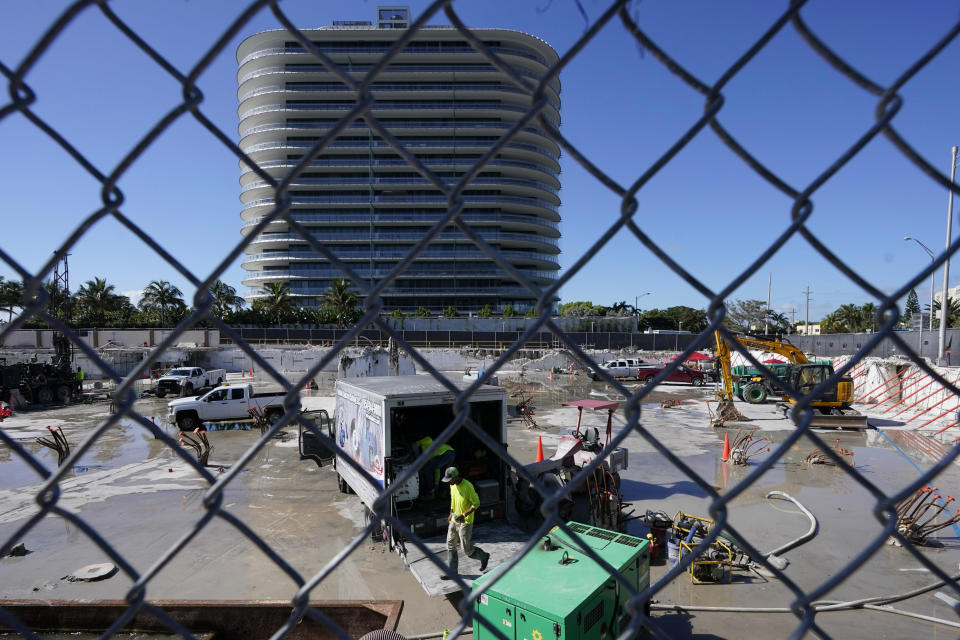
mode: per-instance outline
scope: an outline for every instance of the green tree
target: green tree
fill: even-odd
[[[239,310],[244,306],[245,302],[244,298],[236,293],[236,289],[221,280],[217,280],[211,288],[210,292],[214,300],[212,311],[214,315],[222,319]]]
[[[12,316],[15,309],[22,308],[21,298],[24,292],[24,286],[22,281],[6,280],[0,275],[0,312],[6,311],[8,315],[8,322],[12,322]]]
[[[404,312],[399,308],[392,310],[388,316],[388,317],[395,318],[404,318],[405,316]]]
[[[538,316],[537,310],[535,306],[530,306],[524,314],[524,316],[530,318],[534,318]]]
[[[431,316],[430,311],[423,306],[419,306],[415,312],[415,317],[422,318],[427,318]]]
[[[638,317],[638,327],[641,331],[652,330],[687,330],[697,334],[708,327],[709,322],[705,311],[685,306],[675,306],[665,309],[651,309],[644,312]]]
[[[727,303],[727,314],[724,319],[724,324],[729,328],[742,333],[751,333],[755,327],[763,327],[770,311],[765,301],[752,299],[744,300],[737,300]]]
[[[859,332],[875,332],[877,328],[877,314],[878,310],[875,304],[871,302],[868,302],[861,306],[859,310],[860,314],[857,330]]]
[[[340,278],[332,281],[323,297],[323,304],[332,311],[337,326],[342,328],[355,323],[362,315],[359,306],[359,298],[357,294],[350,286],[347,280]]]
[[[292,297],[287,283],[277,282],[269,282],[262,288],[263,297],[258,297],[252,305],[264,315],[277,325],[281,324],[282,319],[293,311],[294,305]]]
[[[141,310],[158,317],[161,326],[168,326],[167,323],[170,311],[181,312],[186,309],[181,290],[165,280],[155,280],[150,282],[144,290],[139,306]]]
[[[907,297],[902,318],[903,323],[905,324],[916,314],[920,313],[921,309],[916,291],[915,289],[911,289]]]
[[[507,305],[504,309],[502,313],[502,317],[506,318],[510,318],[515,317],[516,313],[512,305]]]
[[[780,333],[788,331],[790,324],[787,314],[774,311],[771,310],[768,315],[769,320],[774,332]]]
[[[588,301],[576,301],[560,305],[558,314],[562,317],[571,317],[578,318],[602,316],[606,314],[606,308],[602,306],[593,305],[593,303]]]
[[[948,297],[947,310],[947,328],[955,328],[960,326],[960,299]],[[933,321],[935,329],[940,327],[940,318],[941,300],[935,300],[933,308]],[[929,310],[929,303],[924,307]]]
[[[458,317],[459,313],[453,306],[449,306],[443,310],[441,316],[448,318],[453,318]]]
[[[484,318],[488,318],[492,316],[492,310],[489,304],[485,304],[478,312],[478,317]]]
[[[610,308],[610,315],[621,317],[636,315],[636,310],[634,306],[629,304],[625,301],[617,301]]]
[[[92,280],[88,280],[80,287],[74,296],[75,309],[78,325],[105,326],[107,314],[126,308],[130,300],[125,296],[120,295],[115,292],[115,286],[107,283],[105,279],[96,277]]]

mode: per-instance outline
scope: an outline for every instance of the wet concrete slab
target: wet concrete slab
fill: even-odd
[[[63,479],[58,505],[96,529],[141,576],[184,540],[183,549],[148,582],[147,598],[286,599],[360,535],[364,522],[358,498],[338,493],[333,469],[298,459],[295,430],[264,444],[222,492],[222,509],[251,527],[290,568],[285,570],[225,518],[215,517],[205,524],[208,481],[138,424],[126,418],[105,431]],[[786,553],[788,577],[801,589],[812,591],[854,559],[883,529],[874,515],[875,491],[895,492],[932,465],[943,452],[897,432],[821,432],[825,442],[851,450],[862,482],[834,467],[806,465],[803,460],[815,445],[803,437],[766,472],[744,484],[767,454],[759,455],[743,467],[719,462],[724,431],[709,428],[708,401],[714,397],[713,389],[670,384],[656,388],[644,402],[640,426],[702,479],[700,483],[673,464],[643,433],[630,433],[623,444],[630,449],[629,468],[622,473],[622,492],[636,514],[652,509],[710,517],[709,488],[732,498],[727,508],[730,524],[761,551],[771,550],[806,531],[807,520],[793,505],[764,497],[774,489],[795,496],[820,520],[815,539]],[[96,583],[70,583],[60,579],[83,565],[114,561],[77,524],[49,514],[21,538],[31,552],[22,557],[0,559],[0,598],[123,598],[135,581],[124,572]],[[399,559],[368,538],[310,594],[315,599],[403,598],[406,602],[399,629],[408,635],[452,628],[459,619],[456,596],[429,598]],[[577,411],[560,404],[584,397],[623,400],[613,387],[578,376],[558,375],[524,372],[522,383],[534,394],[536,429],[512,419],[508,428],[511,455],[532,462],[540,437],[548,456],[559,439],[576,425]],[[797,598],[786,585],[753,572],[737,572],[731,585],[692,585],[688,574],[679,575],[654,597],[659,604],[712,606],[787,607]],[[786,637],[798,622],[791,613],[657,612],[654,617],[675,637]],[[823,598],[843,600],[906,591],[934,581],[906,549],[884,546],[872,558],[858,563],[856,573]],[[0,426],[50,470],[56,467],[56,454],[32,442],[50,426],[61,426],[74,448],[110,415],[106,403],[18,414]],[[38,475],[6,446],[0,446],[0,539],[7,539],[37,513]],[[920,634],[956,638],[956,630],[873,610],[817,615],[826,632],[837,637],[901,638]],[[212,475],[226,474],[259,439],[259,431],[210,432]],[[957,621],[949,603],[935,593],[960,599],[960,593],[943,587],[895,605],[906,610]],[[922,555],[954,574],[960,561],[960,533],[948,528],[937,535],[942,547],[922,549]],[[772,412],[768,418],[759,413],[753,425],[777,447],[795,428]],[[960,472],[952,465],[935,482],[946,494],[960,494]],[[166,402],[143,398],[135,407],[144,416],[164,416]],[[604,429],[606,413],[584,411],[583,424]],[[330,406],[329,386],[311,394],[311,403]],[[615,434],[625,427],[622,409],[613,416]],[[627,532],[642,535],[646,532],[637,521],[629,523]],[[670,567],[656,564],[651,579],[658,580]],[[663,399],[681,400],[679,406],[661,408]],[[509,376],[504,383],[518,388],[517,376]]]

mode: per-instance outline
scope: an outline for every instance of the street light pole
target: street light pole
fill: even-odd
[[[944,348],[947,317],[948,300],[949,262],[949,253],[944,262],[944,278],[942,286],[942,291],[937,364],[943,365]],[[952,218],[954,193],[951,187],[949,191],[945,252],[949,250],[952,237]],[[958,147],[954,145],[951,150],[951,171],[950,182],[952,187],[955,183]]]
[[[935,281],[935,273],[933,270],[931,273],[930,298],[929,329],[932,335],[933,329],[933,317]],[[916,238],[906,236],[903,240],[908,241],[912,240],[918,244],[930,257],[933,263],[935,259],[935,253]],[[923,353],[923,331],[922,312],[921,310],[919,344],[919,355],[922,359]]]

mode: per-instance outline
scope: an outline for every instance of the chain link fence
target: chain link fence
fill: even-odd
[[[888,86],[877,84],[839,55],[803,22],[803,0],[791,1],[776,21],[716,81],[695,76],[643,31],[636,19],[635,6],[626,0],[613,2],[537,85],[515,71],[463,25],[452,0],[438,0],[422,13],[362,80],[356,80],[316,47],[290,22],[277,1],[263,0],[249,4],[192,69],[181,72],[123,22],[105,1],[70,4],[21,62],[0,61],[10,98],[0,103],[0,121],[20,113],[102,185],[102,207],[77,225],[49,261],[35,272],[22,267],[8,252],[11,237],[0,238],[0,259],[26,282],[25,310],[0,333],[0,338],[36,317],[56,328],[117,384],[115,410],[69,456],[76,461],[124,417],[135,421],[198,472],[209,485],[202,498],[206,513],[180,541],[160,555],[146,571],[137,568],[92,524],[61,505],[61,485],[71,465],[50,470],[1,427],[0,440],[43,481],[35,497],[39,510],[1,543],[3,553],[45,518],[59,517],[71,522],[100,547],[135,584],[126,595],[127,609],[106,635],[112,634],[137,611],[151,611],[184,637],[194,637],[148,600],[150,581],[183,550],[187,540],[217,517],[235,527],[299,586],[291,598],[293,612],[272,637],[284,637],[304,615],[325,622],[343,639],[348,635],[307,603],[312,590],[363,544],[377,524],[374,520],[319,573],[303,577],[281,555],[224,506],[224,492],[277,431],[302,419],[293,408],[303,388],[370,324],[391,337],[427,372],[456,395],[456,416],[437,439],[442,442],[460,430],[470,431],[541,493],[544,522],[522,548],[531,551],[540,536],[556,525],[575,538],[558,516],[558,505],[573,492],[573,485],[551,490],[525,471],[524,466],[469,417],[469,394],[506,363],[529,338],[546,331],[585,363],[591,359],[551,318],[552,302],[562,287],[624,229],[706,299],[711,325],[686,348],[685,354],[711,345],[714,331],[733,337],[723,325],[725,300],[791,239],[801,239],[878,303],[883,324],[833,376],[796,404],[792,415],[798,427],[742,480],[723,494],[654,436],[640,420],[640,409],[652,385],[633,393],[616,379],[604,379],[628,399],[624,406],[627,426],[610,441],[610,450],[632,433],[640,436],[711,498],[710,515],[718,524],[695,550],[640,594],[618,575],[631,618],[620,638],[633,637],[644,628],[657,637],[668,637],[642,606],[688,569],[689,562],[723,532],[732,536],[793,594],[788,605],[796,617],[795,637],[811,632],[826,637],[817,620],[826,595],[847,579],[892,536],[897,539],[922,567],[960,593],[957,582],[895,530],[895,504],[930,482],[958,456],[956,449],[894,493],[885,493],[857,468],[850,467],[809,427],[813,402],[883,339],[956,395],[960,391],[927,365],[893,329],[898,320],[897,302],[938,268],[957,245],[888,296],[829,249],[809,227],[817,192],[876,137],[885,136],[915,168],[941,188],[958,191],[949,178],[923,158],[892,124],[903,103],[900,91],[958,35],[960,22],[947,29],[945,35]],[[428,19],[445,16],[463,38],[530,98],[530,110],[453,185],[438,177],[372,116],[371,84]],[[529,121],[538,124],[581,166],[621,199],[621,216],[546,289],[536,286],[460,218],[463,192],[488,161]],[[294,171],[279,181],[249,159],[234,141],[234,136],[218,129],[204,114],[198,78],[244,28],[259,11],[270,11],[303,47],[357,94],[353,109],[306,153]],[[448,208],[391,274],[371,286],[291,217],[289,184],[354,121],[363,121],[447,198]],[[574,146],[542,112],[549,103],[544,89],[610,23],[620,22],[642,48],[704,100],[703,115],[631,184],[620,184]],[[380,295],[449,224],[455,226],[506,273],[539,299],[538,317],[465,392],[448,380],[392,326],[380,318]],[[232,328],[212,315],[210,289],[260,231],[281,218],[314,250],[327,258],[366,298],[361,320],[336,340],[336,348],[299,380],[289,382]],[[693,138],[712,134],[761,179],[792,200],[789,226],[737,277],[720,290],[708,288],[646,233],[635,218],[639,193]],[[721,122],[725,86],[784,29],[792,29],[839,74],[876,99],[876,113],[855,142],[806,185],[792,185],[751,154]],[[194,273],[123,212],[124,195],[119,185],[132,166],[176,121],[192,118],[276,190],[276,207],[208,274]],[[30,77],[44,51],[85,11],[98,11],[182,86],[183,101],[160,119],[112,170],[100,168],[33,110],[38,97],[30,87]],[[48,312],[48,296],[43,286],[58,262],[95,223],[112,217],[159,255],[196,290],[195,311],[125,378],[109,365],[68,326]],[[286,413],[225,473],[213,475],[153,421],[135,411],[134,385],[183,333],[201,319],[208,320],[286,390]],[[759,553],[747,532],[738,530],[728,521],[728,506],[803,438],[817,446],[874,499],[873,511],[883,530],[861,544],[863,549],[814,589],[804,590]],[[444,563],[388,507],[393,488],[383,492],[373,510],[440,566]],[[462,620],[454,635],[471,623],[474,602],[484,594],[460,580]],[[0,620],[29,638],[35,636],[2,608]],[[332,449],[336,444],[314,424],[315,436]],[[404,478],[412,476],[433,451],[426,451]],[[509,571],[523,555],[519,553],[497,571]],[[588,554],[614,574],[613,568],[587,547]],[[685,359],[677,358],[657,380],[664,378]],[[600,457],[582,471],[587,475],[603,463]],[[377,486],[358,464],[354,467],[373,486]],[[489,628],[497,638],[506,638],[499,629]],[[756,367],[760,363],[737,347]]]

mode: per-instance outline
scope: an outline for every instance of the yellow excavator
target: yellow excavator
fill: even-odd
[[[740,335],[734,338],[745,347],[775,353],[788,359],[790,364],[784,374],[784,380],[805,396],[835,373],[830,363],[812,363],[800,349],[788,342]],[[850,409],[853,399],[853,380],[848,377],[842,377],[810,404],[824,414],[837,417]],[[717,348],[717,362],[721,373],[722,387],[717,393],[721,405],[732,405],[735,392],[735,385],[731,365],[731,347],[717,330],[715,337]],[[795,404],[797,399],[786,394],[785,388],[777,389],[763,376],[755,375],[742,387],[742,394],[749,403],[762,395],[764,400],[770,392],[782,394],[781,402]]]

